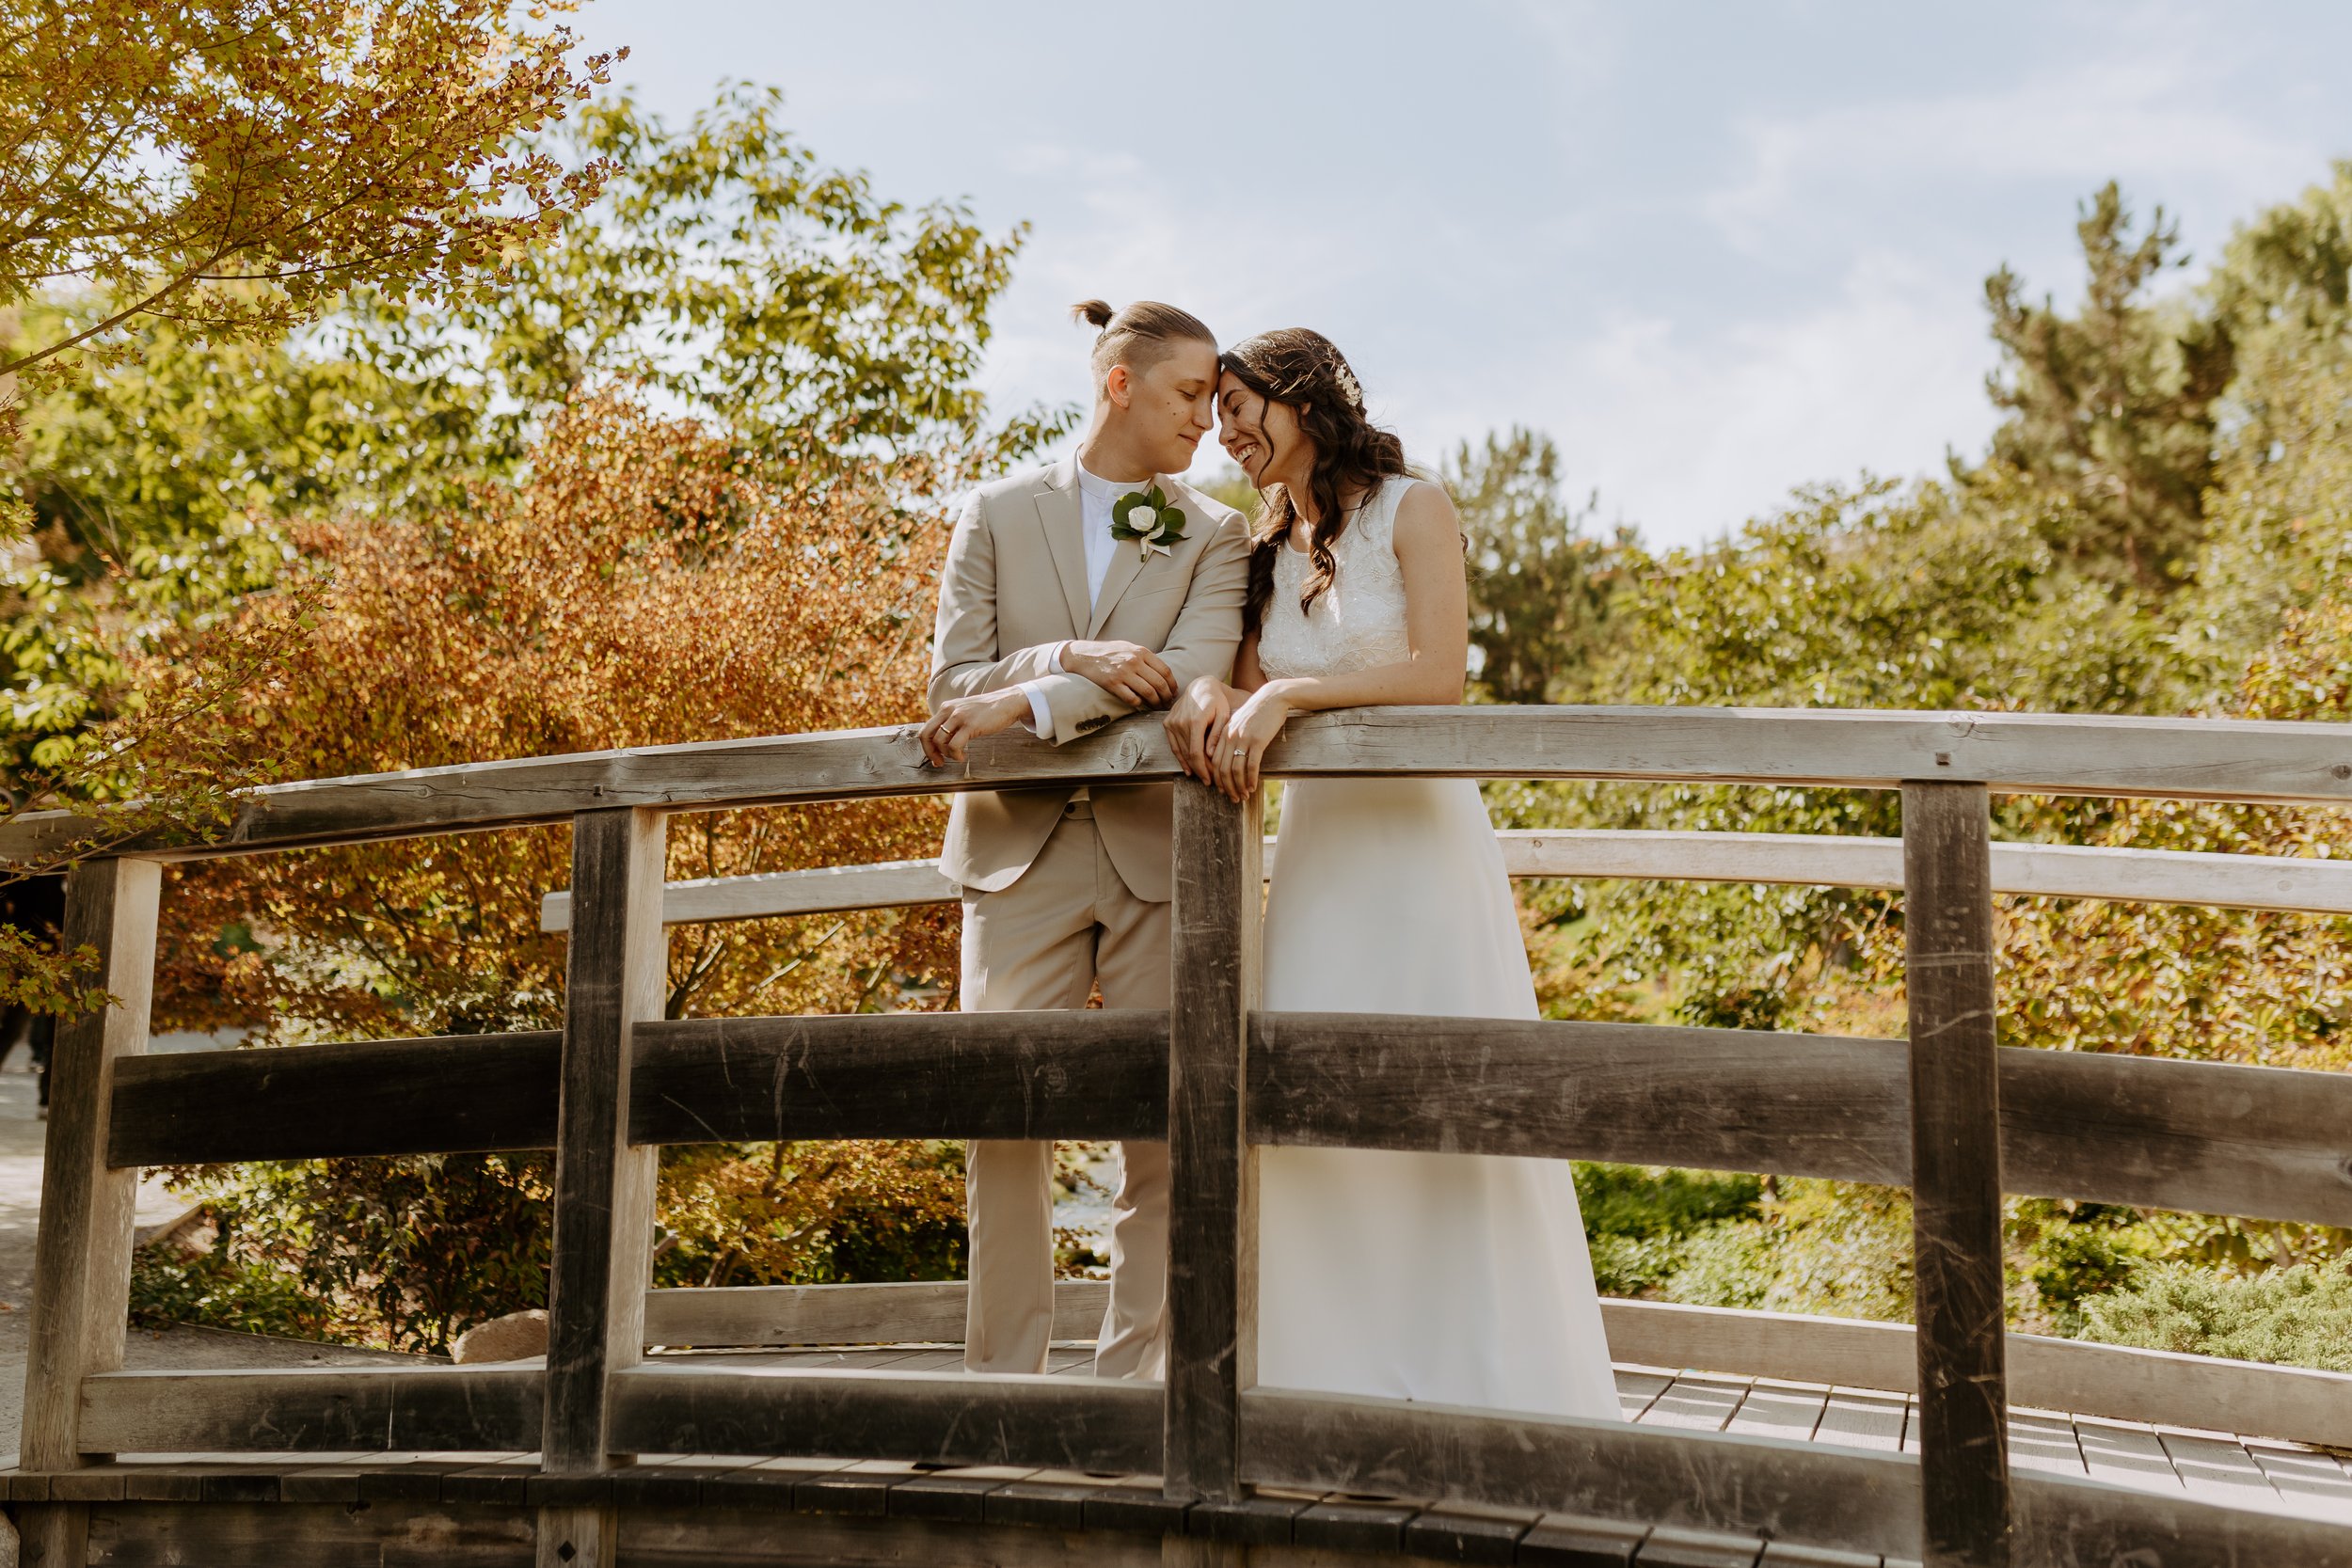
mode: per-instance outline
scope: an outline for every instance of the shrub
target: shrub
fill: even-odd
[[[2257,1275],[2233,1275],[2173,1261],[2150,1265],[2130,1285],[2084,1303],[2084,1338],[2100,1342],[2352,1372],[2352,1274],[2341,1265],[2299,1264]]]

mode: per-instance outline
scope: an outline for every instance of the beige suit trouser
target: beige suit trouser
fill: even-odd
[[[994,893],[966,888],[962,898],[961,1006],[970,1011],[1083,1008],[1098,984],[1106,1006],[1165,1009],[1170,999],[1170,905],[1142,900],[1127,888],[1105,852],[1086,801],[1073,801],[1029,868],[1011,885]],[[1052,1145],[1042,1141],[973,1140],[966,1154],[969,1243],[966,1367],[976,1372],[1044,1372],[1053,1323]],[[1097,1344],[1097,1375],[1154,1378],[1164,1376],[1168,1148],[1161,1142],[1124,1142],[1111,1232],[1111,1295]]]

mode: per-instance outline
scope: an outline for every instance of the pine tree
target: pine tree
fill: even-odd
[[[1987,382],[1990,397],[2010,416],[1993,437],[1990,467],[2013,471],[2059,504],[2051,514],[2052,543],[2089,570],[2150,592],[2175,586],[2204,530],[2203,494],[2213,467],[2214,402],[2231,380],[2234,348],[2226,324],[2188,308],[2147,301],[2148,287],[2166,268],[2182,264],[2177,228],[2159,207],[2138,235],[2118,187],[2112,181],[2081,207],[2077,227],[2088,272],[2085,297],[2076,316],[2063,315],[2046,294],[2039,305],[2026,298],[2022,280],[2005,265],[1987,279],[1986,297],[2004,364]]]

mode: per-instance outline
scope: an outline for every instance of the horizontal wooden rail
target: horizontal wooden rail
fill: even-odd
[[[2352,1448],[2352,1374],[2014,1333],[2006,1336],[2010,1405]],[[1613,1357],[1629,1363],[1913,1393],[1918,1385],[1915,1330],[1910,1323],[1605,1299],[1602,1310]]]
[[[2352,802],[2352,726],[2329,723],[1976,713],[1764,709],[1453,706],[1343,710],[1297,718],[1265,758],[1269,776],[1393,775],[1619,780],[1893,789],[1906,780],[1979,783],[1997,792],[2333,804]],[[910,726],[521,759],[265,786],[243,794],[231,822],[212,839],[141,842],[140,854],[196,858],[561,821],[580,811],[628,806],[684,811],[1036,785],[1111,784],[1171,779],[1177,772],[1157,716],[1139,714],[1062,746],[1003,736],[975,747],[966,765],[944,771],[924,766]],[[50,853],[82,827],[63,814],[34,814],[0,828],[0,862]]]
[[[2352,1374],[2011,1333],[2008,1351],[2012,1405],[2177,1426],[2235,1432],[2352,1449]],[[1916,1391],[1915,1332],[1910,1323],[1604,1298],[1602,1308],[1612,1356],[1617,1362],[1902,1392]],[[944,1281],[910,1284],[749,1287],[653,1291],[646,1297],[647,1343],[671,1346],[834,1345],[962,1341],[966,1285]],[[1060,1340],[1092,1340],[1104,1309],[1108,1286],[1098,1280],[1063,1280],[1056,1286],[1054,1336]]]
[[[559,1032],[545,1031],[501,1035],[423,1037],[272,1049],[210,1051],[129,1058],[117,1068],[107,1153],[110,1165],[119,1166],[543,1148],[555,1145]]]
[[[121,1453],[282,1451],[528,1451],[539,1448],[544,1374],[532,1369],[361,1367],[331,1370],[118,1371],[85,1378],[82,1386],[82,1436],[89,1451]]]
[[[1718,1530],[1750,1530],[1795,1543],[1915,1558],[1918,1552],[1919,1475],[1917,1462],[1904,1456],[1789,1441],[1640,1426],[1617,1421],[1474,1411],[1404,1401],[1259,1387],[1242,1397],[1242,1467],[1245,1480],[1261,1486],[1461,1500],[1635,1522]]]
[[[856,1015],[668,1021],[635,1026],[631,1135],[640,1143],[861,1137],[1114,1138],[1158,1135],[1165,1123],[1167,1016],[1157,1011]],[[385,1154],[541,1148],[554,1145],[558,1036],[529,1033],[188,1053],[134,1059],[118,1078],[107,1158],[116,1167]]]
[[[1263,1012],[1256,1016],[1250,1068],[1252,1137],[1258,1142],[1609,1160],[1906,1184],[1910,1167],[1906,1047],[1900,1041],[1652,1025]],[[2352,1226],[2352,1075],[2006,1047],[1999,1053],[2004,1186],[2013,1192],[2180,1211]]]
[[[808,1372],[787,1369],[736,1370],[690,1365],[641,1367],[614,1374],[612,1437],[616,1449],[641,1453],[803,1454],[852,1459],[898,1459],[950,1465],[1019,1465],[1153,1474],[1160,1466],[1162,1396],[1159,1385],[1134,1381],[861,1371]]]
[[[1166,1136],[1168,1015],[1154,1010],[1101,1010],[702,1019],[639,1024],[631,1094],[630,1138],[638,1144],[855,1137],[1094,1139]]]
[[[1509,875],[1517,879],[1651,879],[1900,889],[1901,840],[1857,836],[1598,830],[1506,830],[1496,832]],[[2326,913],[2352,913],[2352,861],[2038,844],[1996,844],[1992,847],[1993,891],[2003,894]],[[670,925],[795,916],[957,902],[962,890],[938,871],[936,859],[681,881],[666,887],[663,918]],[[559,891],[542,896],[541,927],[550,932],[569,929],[570,894]],[[1275,839],[1265,840],[1263,869],[1272,876]]]
[[[1256,1141],[1581,1158],[1899,1183],[1909,1179],[1904,1046],[1899,1041],[1637,1024],[1260,1013],[1250,1072],[1250,1126]],[[638,1025],[630,1136],[638,1144],[860,1137],[1150,1138],[1165,1128],[1167,1020],[1156,1011],[1089,1011],[678,1020]],[[2352,1075],[2010,1048],[1999,1053],[2006,1186],[2015,1192],[2169,1210],[2352,1226]],[[515,1035],[192,1053],[128,1060],[120,1068],[107,1156],[114,1166],[548,1147],[552,1143],[555,1070],[550,1036]]]
[[[938,1343],[962,1343],[966,1326],[966,1283],[961,1280],[859,1284],[660,1289],[647,1292],[644,1334],[648,1346],[691,1347]],[[1056,1283],[1053,1339],[1091,1341],[1096,1337],[1108,1301],[1106,1281],[1073,1279]]]
[[[1754,1530],[1792,1544],[1915,1559],[1920,1549],[1919,1468],[1910,1458],[1825,1446],[1557,1418],[1506,1416],[1404,1402],[1260,1388],[1244,1399],[1243,1458],[1247,1479],[1263,1486],[1433,1497],[1719,1530]],[[2093,1481],[2021,1472],[2014,1479],[2018,1563],[2177,1563],[2352,1568],[2352,1533],[2339,1525],[2264,1513]]]

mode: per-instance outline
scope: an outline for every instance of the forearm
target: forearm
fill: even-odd
[[[1265,678],[1260,672],[1258,685],[1245,689],[1280,702],[1292,712],[1311,712],[1344,707],[1377,705],[1443,705],[1458,704],[1463,696],[1463,673],[1458,667],[1447,668],[1434,661],[1416,658],[1387,665],[1325,676]]]
[[[941,668],[931,675],[928,694],[930,709],[935,713],[946,702],[956,698],[981,695],[1046,678],[1056,673],[1051,662],[1060,643],[1049,642],[1017,650],[1002,657],[971,660]]]

